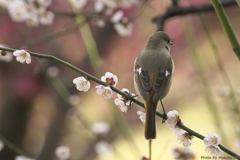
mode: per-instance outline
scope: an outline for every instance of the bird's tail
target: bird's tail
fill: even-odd
[[[156,137],[156,133],[155,118],[156,111],[157,105],[157,103],[154,103],[151,99],[146,105],[146,115],[145,130],[145,138],[148,139],[155,139]]]

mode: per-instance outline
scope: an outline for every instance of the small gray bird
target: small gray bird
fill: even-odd
[[[162,103],[162,99],[166,96],[169,91],[171,84],[172,75],[174,68],[174,64],[170,55],[170,48],[172,43],[169,37],[166,33],[162,31],[158,31],[151,35],[144,50],[142,50],[136,59],[134,63],[134,86],[137,94],[141,96],[144,101],[146,109],[145,135],[145,139],[155,139],[156,137],[155,117],[156,111],[157,106],[159,101]],[[163,105],[162,105],[165,116],[166,114]]]

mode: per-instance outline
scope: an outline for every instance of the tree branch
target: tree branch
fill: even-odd
[[[167,19],[177,16],[182,16],[190,14],[206,12],[210,11],[214,11],[214,6],[213,8],[212,4],[205,4],[203,5],[196,6],[184,7],[176,7],[169,9],[164,13],[152,19],[153,22],[156,23],[158,32],[159,31],[163,31],[164,29],[164,24]],[[236,6],[236,1],[234,0],[230,0],[222,2],[222,5],[225,7]]]

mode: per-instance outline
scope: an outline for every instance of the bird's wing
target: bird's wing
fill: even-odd
[[[155,93],[153,99],[154,102],[156,102],[160,99],[162,99],[168,92],[171,84],[172,68],[173,70],[172,66],[168,66],[170,67],[166,70],[164,71],[159,71],[158,75],[157,75],[155,83],[153,85],[153,89]]]
[[[136,64],[135,69],[135,82],[137,83],[138,89],[141,95],[145,101],[149,100],[149,91],[152,87],[152,84],[151,83],[149,74],[147,70],[143,70],[138,64]]]

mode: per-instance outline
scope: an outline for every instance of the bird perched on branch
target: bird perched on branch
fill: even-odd
[[[156,139],[156,132],[155,119],[156,109],[159,101],[160,101],[165,115],[166,115],[163,104],[162,103],[162,99],[166,96],[169,91],[171,84],[172,79],[172,75],[174,68],[174,64],[171,57],[170,52],[170,48],[172,43],[169,37],[166,33],[162,31],[158,31],[151,35],[146,45],[145,49],[140,52],[134,63],[134,86],[137,94],[141,96],[144,102],[146,109],[145,133],[145,139]]]

